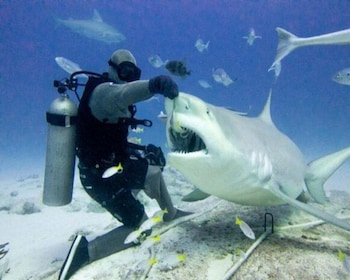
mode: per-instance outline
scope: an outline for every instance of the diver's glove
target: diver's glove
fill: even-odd
[[[166,97],[173,99],[178,96],[179,92],[177,84],[168,76],[164,75],[160,75],[153,78],[149,80],[149,89],[151,93],[158,93],[162,94]]]
[[[166,164],[166,161],[163,153],[160,147],[158,147],[154,146],[156,145],[150,144],[145,147],[145,157],[150,161],[150,165],[154,165],[161,166],[162,169]]]

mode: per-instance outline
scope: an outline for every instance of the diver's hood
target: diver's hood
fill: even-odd
[[[130,62],[136,65],[136,60],[132,53],[129,51],[125,49],[118,49],[120,50],[116,50],[111,56],[110,61],[117,65],[121,64],[123,62]],[[109,78],[119,84],[126,83],[126,82],[120,79],[118,75],[117,71],[114,67],[110,66],[109,66],[108,70],[108,74]]]

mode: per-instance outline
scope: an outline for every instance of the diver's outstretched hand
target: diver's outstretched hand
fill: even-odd
[[[173,99],[179,95],[179,92],[177,84],[168,76],[164,75],[160,75],[153,78],[149,80],[149,91],[152,93],[159,93],[171,99]]]

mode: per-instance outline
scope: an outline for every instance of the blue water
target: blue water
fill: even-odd
[[[282,61],[282,73],[275,84],[273,72],[267,72],[274,59],[277,45],[277,35],[275,28],[279,26],[301,37],[313,36],[350,28],[350,1],[315,1],[189,1],[140,1],[0,1],[0,36],[0,174],[6,177],[10,170],[20,174],[36,166],[44,172],[47,127],[45,119],[45,113],[50,104],[58,95],[52,84],[53,80],[68,76],[55,62],[55,56],[63,56],[79,64],[84,69],[100,72],[105,71],[110,54],[118,48],[127,48],[133,52],[142,71],[142,78],[149,79],[156,75],[168,73],[164,68],[156,69],[148,61],[148,55],[157,54],[164,59],[185,60],[188,68],[192,70],[192,74],[184,80],[176,77],[180,90],[196,95],[213,104],[231,107],[239,111],[250,111],[250,115],[255,116],[260,112],[266,100],[269,89],[273,88],[272,117],[278,128],[292,138],[303,152],[308,160],[350,146],[350,87],[337,84],[330,77],[339,70],[350,66],[350,45],[336,46],[317,46],[297,49]],[[96,8],[105,22],[115,27],[128,38],[119,44],[107,44],[81,36],[62,26],[57,26],[55,18],[89,19]],[[151,118],[155,125],[139,136],[144,144],[151,143],[165,147],[165,127],[157,118],[158,113],[163,109],[163,97],[158,100],[138,105],[138,118]],[[223,67],[232,78],[238,78],[237,82],[228,87],[215,83],[211,75],[212,68]],[[247,35],[252,26],[261,37],[250,47],[242,37]],[[197,37],[210,42],[209,52],[199,53],[194,46]],[[198,79],[205,79],[215,87],[206,90],[198,85]]]

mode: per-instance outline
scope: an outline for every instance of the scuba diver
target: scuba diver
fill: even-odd
[[[191,213],[174,208],[162,175],[165,159],[161,149],[153,145],[142,146],[127,142],[128,128],[134,128],[138,125],[151,126],[151,121],[134,119],[134,115],[136,111],[134,104],[151,98],[156,92],[174,100],[178,95],[178,86],[170,77],[163,75],[155,77],[149,80],[140,80],[141,71],[136,65],[136,60],[130,51],[121,49],[114,52],[108,62],[108,72],[100,77],[90,76],[83,93],[78,109],[76,150],[79,161],[80,180],[86,192],[104,208],[123,224],[123,225],[89,242],[82,234],[76,236],[60,272],[59,279],[69,279],[78,269],[92,262],[105,257],[134,245],[134,243],[124,244],[125,238],[148,218],[144,211],[144,207],[134,196],[133,191],[142,189],[151,198],[156,200],[162,210],[166,210],[162,220],[169,221]]]

